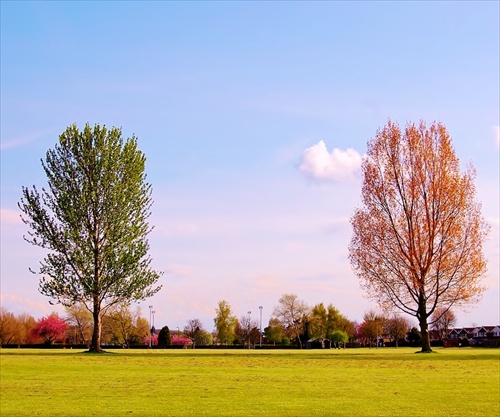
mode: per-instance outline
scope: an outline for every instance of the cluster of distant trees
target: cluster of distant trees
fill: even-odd
[[[273,314],[261,335],[259,331],[259,324],[257,320],[251,320],[250,315],[245,315],[238,319],[231,311],[229,304],[225,301],[220,301],[216,310],[214,340],[220,344],[242,344],[249,347],[260,342],[261,336],[264,344],[281,345],[295,345],[302,348],[306,343],[323,347],[327,345],[335,347],[345,346],[347,342],[363,346],[371,346],[377,344],[379,340],[387,340],[397,347],[400,342],[420,343],[420,333],[413,323],[405,317],[397,314],[379,313],[372,311],[365,313],[361,323],[350,320],[331,304],[325,307],[323,302],[310,307],[295,294],[283,294],[279,300],[279,304],[273,309]],[[457,323],[455,316],[452,310],[437,309],[432,318],[432,328],[439,331],[439,335],[445,335],[448,329]]]
[[[213,331],[206,330],[200,319],[188,319],[183,329],[171,330],[165,325],[158,331],[150,327],[147,319],[141,316],[140,308],[132,309],[129,304],[120,304],[108,309],[102,319],[102,344],[126,347],[151,346],[165,348],[172,346],[189,347],[219,345],[252,347],[257,345],[290,346],[342,347],[348,343],[364,346],[378,346],[382,340],[388,341],[395,346],[404,342],[416,343],[420,342],[420,332],[408,319],[400,315],[391,315],[370,311],[364,314],[362,323],[351,321],[331,304],[325,306],[323,302],[310,307],[295,294],[282,294],[267,325],[261,330],[259,320],[252,318],[250,312],[238,318],[234,315],[229,303],[225,300],[219,301],[215,310],[214,327]],[[66,315],[62,317],[55,313],[37,320],[32,316],[25,314],[14,315],[2,307],[0,313],[0,345],[22,345],[63,343],[74,345],[90,345],[93,331],[93,318],[91,312],[81,303],[66,308]],[[435,312],[433,328],[443,335],[457,322],[452,310]]]
[[[93,330],[93,316],[82,304],[76,304],[66,309],[66,315],[62,317],[55,313],[37,320],[33,316],[26,314],[15,315],[2,307],[0,311],[0,345],[50,344],[59,343],[82,345],[90,346]],[[131,310],[127,304],[120,304],[107,311],[103,318],[102,336],[103,344],[110,345],[119,345],[126,347],[141,345],[149,341],[149,323],[145,318],[141,317],[139,309]]]

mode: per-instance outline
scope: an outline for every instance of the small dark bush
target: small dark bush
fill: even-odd
[[[171,346],[171,335],[168,326],[164,326],[160,331],[158,337],[158,344],[159,348],[163,349],[167,348]]]

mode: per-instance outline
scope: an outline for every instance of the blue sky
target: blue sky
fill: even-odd
[[[40,2],[1,1],[1,302],[8,310],[41,316],[55,309],[37,291],[37,277],[28,272],[44,254],[22,240],[26,227],[19,221],[17,208],[22,186],[46,183],[39,161],[69,124],[97,123],[121,127],[125,136],[135,134],[148,159],[147,171],[155,202],[151,222],[156,226],[149,239],[155,268],[165,271],[162,291],[141,305],[146,316],[149,303],[154,305],[157,326],[183,327],[188,319],[199,318],[210,331],[217,301],[227,299],[238,317],[250,310],[256,319],[262,304],[264,325],[282,293],[295,293],[309,304],[332,303],[351,319],[360,321],[364,312],[375,306],[364,298],[346,255],[351,232],[348,220],[360,200],[359,160],[366,151],[366,143],[390,118],[403,125],[409,120],[441,121],[447,126],[462,163],[472,162],[478,171],[477,192],[492,231],[485,247],[490,269],[483,282],[488,288],[479,304],[457,314],[460,325],[499,324],[499,100],[499,2]]]

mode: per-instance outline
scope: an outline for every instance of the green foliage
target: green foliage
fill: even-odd
[[[216,309],[216,316],[214,319],[214,324],[216,329],[218,342],[224,345],[228,345],[233,343],[236,336],[235,330],[236,332],[237,318],[233,314],[230,306],[228,302],[224,300],[218,302],[218,306]]]
[[[264,329],[264,335],[266,339],[266,342],[274,345],[277,343],[281,343],[285,333],[285,331],[279,319],[275,318],[271,318],[269,321],[269,326]]]
[[[347,333],[341,330],[336,330],[334,331],[327,336],[329,336],[328,339],[333,342],[336,343],[345,343],[348,341],[348,337]]]
[[[164,326],[160,331],[158,337],[158,346],[163,349],[169,347],[171,344],[171,335],[168,326]]]
[[[333,331],[337,330],[342,331],[349,336],[353,336],[355,332],[355,325],[344,316],[330,303],[326,309],[322,302],[312,308],[309,316],[308,327],[308,337],[321,340],[324,339],[329,339],[328,335],[332,334]]]
[[[1,415],[50,417],[111,416],[141,415],[155,417],[168,415],[180,417],[197,416],[243,417],[252,416],[353,416],[374,417],[384,415],[412,417],[460,416],[481,417],[498,417],[500,410],[498,399],[500,384],[498,373],[499,349],[437,348],[434,355],[415,355],[415,348],[360,349],[335,350],[190,350],[116,350],[114,354],[100,355],[82,354],[74,350],[44,350],[2,349],[0,353]]]
[[[23,186],[19,207],[23,213],[23,221],[31,228],[25,240],[49,251],[36,272],[41,276],[39,288],[41,293],[66,306],[82,302],[94,315],[94,330],[91,349],[100,350],[100,322],[103,312],[110,306],[118,303],[142,300],[155,294],[161,287],[155,286],[160,274],[150,268],[149,246],[146,236],[151,230],[148,220],[152,203],[151,194],[151,185],[146,182],[144,154],[138,150],[135,136],[123,141],[120,129],[96,125],[92,129],[87,123],[81,133],[75,125],[71,125],[59,136],[59,141],[53,149],[48,150],[42,165],[48,179],[48,187],[39,191],[34,185],[32,189]]]
[[[316,339],[322,339],[326,338],[328,330],[328,315],[323,303],[314,306],[311,311],[307,326],[308,332],[308,337]]]
[[[289,337],[286,336],[282,338],[281,343],[282,346],[289,346],[291,345],[291,341]]]
[[[213,344],[213,337],[211,333],[204,330],[202,330],[197,336],[196,341],[196,345],[199,346],[209,346]]]
[[[417,328],[414,327],[413,326],[408,334],[408,341],[413,344],[417,344],[420,343],[421,339],[421,335]]]

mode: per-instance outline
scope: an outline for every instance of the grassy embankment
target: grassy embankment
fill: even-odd
[[[97,355],[68,350],[28,350],[0,349],[0,416],[248,416],[384,416],[427,417],[500,416],[500,349],[438,349],[436,354],[414,354],[415,348],[370,349],[294,351],[178,350],[167,351],[157,350],[122,350],[107,354]]]

